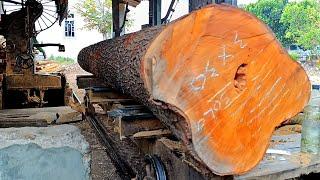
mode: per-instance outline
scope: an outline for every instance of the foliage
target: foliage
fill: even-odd
[[[293,60],[298,61],[300,57],[299,54],[295,53],[289,53],[290,56]]]
[[[316,0],[304,0],[302,1],[289,3],[285,8],[281,18],[281,22],[288,27],[285,34],[286,38],[294,39],[296,44],[302,47],[302,48],[311,50],[313,54],[318,54],[316,49],[317,45],[320,45],[320,2]]]
[[[48,60],[52,60],[58,63],[63,65],[67,65],[75,63],[76,61],[72,58],[60,56],[55,56],[51,55],[48,59]]]
[[[84,18],[85,24],[84,28],[90,30],[94,30],[94,29],[98,30],[98,32],[102,33],[105,39],[111,34],[112,28],[112,1],[110,0],[81,0],[76,4],[75,8],[80,15]]]
[[[275,33],[277,37],[284,46],[287,46],[293,44],[297,45],[305,50],[311,50],[311,56],[317,58],[320,56],[320,51],[316,49],[320,44],[320,0],[310,0],[294,1],[288,2],[288,0],[259,0],[255,3],[243,7],[248,11],[254,14],[268,25]]]
[[[259,0],[255,3],[253,3],[248,5],[244,7],[245,9],[246,10],[252,13],[267,24],[274,32],[276,36],[280,41],[285,46],[289,45],[291,42],[293,40],[284,35],[288,27],[287,25],[280,21],[282,14],[283,11],[288,3],[288,0]]]

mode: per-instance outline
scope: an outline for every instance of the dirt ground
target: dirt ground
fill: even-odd
[[[88,121],[84,121],[73,124],[80,128],[82,132],[90,146],[91,152],[91,174],[92,180],[120,180],[120,177],[117,175],[116,170],[111,161],[104,148],[99,141],[98,137],[96,135],[90,125]],[[59,71],[66,75],[66,77],[69,84],[77,95],[81,101],[84,98],[85,91],[77,88],[76,79],[76,75],[88,75],[91,73],[84,71],[77,63],[68,66]]]
[[[91,153],[91,174],[92,180],[120,180],[120,178],[117,173],[115,168],[106,152],[105,148],[102,146],[93,130],[90,125],[88,121],[84,121],[74,124],[80,128],[87,141],[90,145]]]

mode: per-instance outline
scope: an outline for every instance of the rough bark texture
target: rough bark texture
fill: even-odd
[[[79,54],[78,61],[82,68],[102,79],[113,88],[130,95],[138,101],[150,108],[157,117],[168,126],[171,131],[179,138],[214,172],[222,175],[243,173],[254,167],[262,158],[266,150],[274,128],[282,122],[298,113],[307,103],[310,93],[310,83],[304,71],[298,63],[292,61],[269,28],[255,17],[239,9],[225,5],[211,5],[190,14],[166,26],[148,28],[122,37],[100,42],[83,49]]]

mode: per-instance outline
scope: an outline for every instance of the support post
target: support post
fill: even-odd
[[[149,25],[152,26],[160,25],[161,23],[161,0],[149,0]]]
[[[237,6],[237,0],[215,0],[215,3],[217,4],[226,3],[224,4],[229,4],[235,6]]]
[[[120,33],[120,28],[119,13],[119,0],[112,0],[112,11],[113,27],[113,33],[114,33],[113,37],[119,37],[121,32]]]

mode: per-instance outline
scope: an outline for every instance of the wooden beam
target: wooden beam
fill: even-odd
[[[72,109],[71,107],[67,106],[63,106],[61,107],[51,107],[39,108],[17,109],[10,109],[0,110],[0,119],[3,119],[9,121],[10,119],[14,121],[16,120],[14,119],[24,119],[25,121],[44,120],[45,120],[47,124],[53,124],[51,123],[60,124],[75,122],[80,121],[82,120],[81,113],[78,112]]]
[[[137,133],[143,131],[151,131],[155,130],[164,129],[165,127],[161,122],[160,120],[156,119],[140,119],[127,121],[120,118],[118,119],[119,133],[121,138],[125,137],[129,137],[132,136]]]
[[[146,131],[142,131],[135,133],[132,137],[136,139],[147,138],[147,139],[154,138],[160,138],[166,136],[168,136],[172,135],[171,131],[167,129],[160,129],[158,130]]]
[[[44,119],[35,119],[17,118],[2,118],[1,116],[0,121],[0,128],[4,128],[19,127],[46,127],[48,124],[46,120]]]

